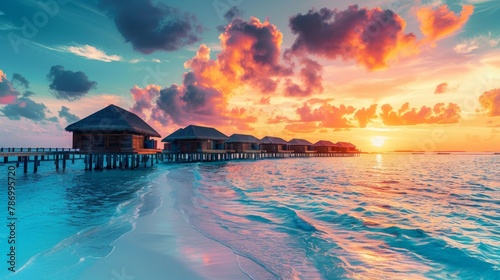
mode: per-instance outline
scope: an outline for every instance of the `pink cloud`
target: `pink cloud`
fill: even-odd
[[[0,72],[0,104],[12,104],[16,102],[17,98],[20,94],[13,86],[11,82],[7,79],[5,74],[1,69]]]

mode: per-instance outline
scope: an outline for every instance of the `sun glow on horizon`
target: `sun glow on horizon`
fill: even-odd
[[[386,137],[380,136],[375,136],[370,139],[371,144],[376,147],[382,147],[385,143]]]

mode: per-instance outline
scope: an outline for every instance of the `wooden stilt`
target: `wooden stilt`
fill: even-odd
[[[37,173],[39,161],[38,163],[38,157],[36,154],[34,157],[34,165],[33,172],[36,173]]]
[[[24,156],[24,173],[27,173],[28,167],[28,161],[29,157],[28,156]]]

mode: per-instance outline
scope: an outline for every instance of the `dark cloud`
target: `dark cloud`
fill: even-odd
[[[14,73],[12,79],[12,83],[16,83],[16,82],[25,87],[26,89],[29,88],[29,82],[25,77],[20,74],[16,73]]]
[[[229,22],[235,18],[241,18],[243,14],[243,13],[237,6],[233,6],[224,14],[224,18]]]
[[[64,118],[65,119],[67,123],[73,123],[81,119],[77,116],[71,113],[70,114],[70,110],[68,107],[62,106],[60,111],[58,111],[59,115],[60,118]]]
[[[48,119],[46,115],[49,112],[46,106],[42,103],[37,103],[29,98],[25,97],[19,97],[15,103],[9,104],[0,109],[4,116],[12,120],[19,120],[23,118],[39,122],[40,121],[57,121],[57,118],[52,117]]]
[[[206,87],[199,85],[196,81],[195,73],[189,72],[184,75],[184,80],[182,86],[173,85],[168,88],[160,90],[156,105],[152,110],[153,119],[159,121],[163,124],[166,124],[165,117],[169,117],[175,124],[183,125],[191,121],[198,121],[201,119],[209,117],[222,117],[222,111],[219,110],[221,105],[225,105],[222,94],[214,88]]]
[[[180,125],[184,125],[184,119],[185,113],[182,109],[182,105],[180,97],[181,93],[181,89],[176,85],[171,85],[170,87],[162,89],[159,93],[159,97],[156,101],[156,105],[152,108],[152,118],[157,121],[165,125],[169,124],[168,120],[171,119],[175,123]]]
[[[54,96],[58,99],[65,99],[71,101],[77,100],[81,98],[87,94],[90,90],[96,88],[97,82],[89,80],[86,74],[80,71],[74,72],[69,70],[65,70],[63,66],[57,65],[51,67],[49,74],[47,75],[47,79],[51,82],[49,86]]]
[[[134,49],[142,53],[147,54],[160,50],[169,51],[174,51],[196,42],[200,40],[199,34],[203,31],[202,26],[198,24],[197,17],[189,13],[183,13],[177,9],[162,3],[155,4],[150,0],[100,0],[100,6],[114,21],[119,31],[127,42],[131,43]]]
[[[28,97],[34,95],[35,95],[35,93],[31,91],[27,90],[29,91],[25,91],[22,96],[24,97]]]
[[[15,102],[17,98],[20,94],[13,86],[12,84],[6,77],[6,76],[1,69],[0,72],[0,104],[11,104]]]
[[[390,10],[360,8],[356,5],[352,5],[345,10],[341,10],[324,8],[318,11],[312,9],[306,14],[298,14],[290,18],[289,25],[292,31],[297,37],[291,48],[288,52],[296,55],[300,55],[309,53],[331,59],[354,60],[368,69],[386,68],[388,59],[393,58],[403,51],[408,52],[411,47],[415,47],[416,38],[414,34],[403,34],[406,23],[402,18]]]

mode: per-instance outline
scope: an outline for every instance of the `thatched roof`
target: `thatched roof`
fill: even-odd
[[[178,130],[163,139],[162,142],[171,142],[175,140],[227,140],[228,138],[227,136],[214,128],[200,126],[190,125],[186,127]]]
[[[321,140],[317,142],[312,146],[317,147],[335,147],[340,145],[335,144],[330,141],[326,140]]]
[[[278,137],[267,136],[263,138],[260,141],[261,144],[271,144],[284,145],[288,145],[288,142],[283,139]]]
[[[338,142],[336,143],[338,146],[351,148],[355,148],[356,146],[351,143],[347,142]]]
[[[90,132],[88,133],[97,132],[103,133],[110,132],[125,132],[155,137],[162,137],[155,130],[139,117],[135,114],[112,104],[66,127],[66,131],[77,132]]]
[[[226,143],[259,143],[259,139],[251,135],[241,134],[234,134],[229,137],[229,140],[226,141]]]
[[[307,146],[312,145],[312,143],[304,139],[302,139],[294,138],[288,142],[288,145],[297,146]]]

